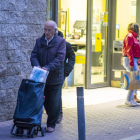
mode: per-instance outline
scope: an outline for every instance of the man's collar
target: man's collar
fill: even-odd
[[[51,45],[57,43],[57,34],[54,34],[54,36],[50,43]],[[46,42],[48,41],[45,39],[45,34],[43,34],[41,38],[41,43],[45,45],[46,46],[47,46]]]
[[[46,37],[45,36],[45,40],[49,42],[53,39],[54,35],[53,34],[52,39],[51,37],[48,41]]]

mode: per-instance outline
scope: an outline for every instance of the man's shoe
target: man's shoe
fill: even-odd
[[[125,101],[125,104],[132,107],[138,106],[135,104],[134,103],[131,99],[131,101]]]
[[[63,115],[61,114],[60,114],[56,123],[61,123],[62,119],[63,119]]]
[[[134,100],[138,103],[140,103],[140,100],[136,97],[138,96],[134,95]]]
[[[55,129],[51,127],[47,127],[46,130],[46,132],[50,133],[54,131],[55,131]]]

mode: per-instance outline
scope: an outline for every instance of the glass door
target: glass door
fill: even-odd
[[[95,88],[100,87],[109,86],[108,80],[107,77],[107,65],[108,47],[108,0],[92,0],[87,2],[90,8],[90,11],[87,10],[87,29],[88,33],[87,38],[87,47],[86,54],[87,52],[86,59],[87,57],[86,66],[86,88]]]
[[[62,32],[64,37],[66,41],[70,43],[72,47],[75,54],[75,63],[73,71],[70,74],[66,80],[66,85],[71,86],[84,86],[85,80],[85,62],[86,44],[86,18],[87,4],[87,0],[58,0],[58,30]]]
[[[93,84],[107,82],[107,77],[106,79],[107,72],[106,74],[107,65],[106,67],[107,53],[107,37],[108,19],[108,5],[107,0],[93,0],[93,11],[92,28],[92,56],[91,73],[91,84]]]
[[[137,9],[137,2],[139,1],[133,0],[116,0],[116,9],[115,32],[115,37],[113,41],[112,61],[111,79],[111,86],[114,87],[123,88],[124,78],[123,73],[125,69],[121,63],[122,51],[123,41],[128,32],[127,28],[129,24],[133,22],[137,22],[137,17],[138,17],[139,19],[139,11],[135,11],[139,9],[138,7]],[[126,2],[127,2],[127,6],[124,11],[123,7]],[[138,12],[138,16],[135,14]],[[127,21],[126,19],[127,16]]]

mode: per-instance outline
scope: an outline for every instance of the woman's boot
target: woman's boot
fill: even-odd
[[[134,94],[134,100],[138,103],[140,103],[140,100],[138,99],[136,94]]]

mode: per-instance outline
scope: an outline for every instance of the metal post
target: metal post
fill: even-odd
[[[85,120],[84,105],[84,94],[83,87],[77,87],[77,108],[78,122],[78,140],[86,140],[85,131]]]

